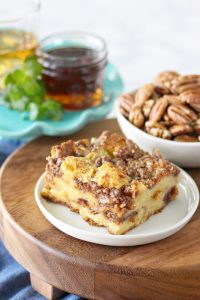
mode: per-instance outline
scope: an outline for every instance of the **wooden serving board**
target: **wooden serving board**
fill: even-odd
[[[86,298],[99,299],[134,299],[161,300],[165,299],[182,300],[195,300],[200,299],[200,210],[198,210],[190,222],[180,231],[174,235],[161,241],[148,245],[133,247],[113,247],[103,246],[82,241],[69,236],[61,232],[51,225],[41,213],[34,199],[34,190],[36,182],[43,171],[46,163],[45,158],[50,152],[51,146],[64,140],[64,138],[46,137],[41,137],[24,146],[7,159],[1,170],[0,188],[1,192],[0,209],[0,235],[6,247],[13,257],[30,272],[32,286],[49,299],[58,298],[64,291],[77,294]],[[73,139],[94,136],[100,134],[102,130],[120,131],[116,120],[106,120],[90,124],[78,133],[73,135]],[[200,169],[188,170],[200,188]]]

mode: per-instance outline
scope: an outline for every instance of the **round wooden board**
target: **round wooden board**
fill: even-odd
[[[200,299],[200,213],[199,209],[189,223],[181,231],[166,239],[149,245],[133,247],[113,247],[103,246],[82,241],[71,237],[54,228],[42,215],[34,199],[34,190],[36,182],[43,171],[46,163],[45,158],[49,153],[52,145],[59,143],[65,139],[64,137],[42,137],[29,143],[10,156],[1,169],[1,178],[0,187],[1,191],[0,212],[0,235],[6,247],[14,258],[30,272],[32,285],[37,290],[48,298],[56,298],[64,291],[77,294],[87,298],[98,299],[171,299]],[[103,130],[120,131],[116,120],[106,120],[90,124],[78,133],[73,135],[71,139],[76,139],[98,135]],[[200,169],[188,170],[200,188]]]

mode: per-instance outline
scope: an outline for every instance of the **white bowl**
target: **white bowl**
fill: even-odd
[[[155,137],[138,128],[132,124],[123,116],[119,110],[119,106],[118,105],[117,114],[117,119],[120,127],[123,133],[127,138],[132,140],[138,144],[143,150],[150,152],[154,149],[159,149],[162,155],[174,163],[180,166],[185,167],[190,167],[195,168],[200,167],[200,142],[180,142],[162,139],[162,138]]]

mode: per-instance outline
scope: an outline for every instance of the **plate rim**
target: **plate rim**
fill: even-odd
[[[165,235],[164,237],[159,239],[160,240],[166,237],[166,233],[167,234],[171,232],[173,234],[179,230],[188,223],[196,211],[198,207],[199,203],[199,191],[197,186],[195,182],[191,176],[187,172],[180,168],[181,172],[180,175],[187,179],[192,185],[194,196],[194,202],[190,210],[186,214],[183,218],[173,225],[164,230],[157,231],[153,233],[141,233],[137,235],[137,236],[133,234],[129,235],[114,235],[107,233],[102,233],[90,231],[84,230],[86,229],[77,228],[67,223],[65,223],[53,215],[46,209],[41,200],[43,199],[46,201],[48,201],[40,196],[41,186],[44,182],[45,172],[40,176],[36,184],[35,189],[35,199],[38,206],[40,210],[46,219],[54,226],[64,233],[79,239],[87,241],[84,237],[80,238],[71,233],[70,228],[74,232],[80,235],[82,234],[91,237],[91,238],[96,237],[97,239],[95,243],[103,244],[98,239],[105,239],[110,242],[115,241],[113,242],[119,241],[123,242],[128,241],[135,239],[157,237],[160,235]],[[52,224],[52,219],[56,222],[61,223],[59,224],[68,228],[70,233],[66,233],[55,225],[54,222]]]

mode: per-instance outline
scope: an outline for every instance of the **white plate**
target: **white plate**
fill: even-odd
[[[107,232],[106,228],[89,225],[87,222],[85,222],[79,214],[72,212],[66,207],[62,205],[53,203],[46,200],[40,195],[41,190],[44,184],[44,174],[40,177],[36,185],[35,192],[35,197],[40,210],[49,221],[51,223],[60,230],[69,235],[79,239],[94,243],[112,246],[132,246],[150,243],[163,239],[173,234],[182,228],[191,218],[197,209],[199,201],[199,191],[194,181],[185,171],[181,170],[180,177],[181,175],[181,180],[179,184],[179,194],[176,200],[169,203],[162,212],[151,217],[143,224],[123,235],[112,235]]]

